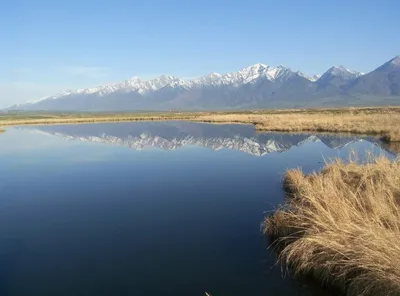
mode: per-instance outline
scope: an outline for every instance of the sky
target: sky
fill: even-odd
[[[118,82],[136,76],[147,79],[166,74],[188,79],[214,72],[224,73],[235,71],[256,63],[261,63],[273,66],[282,65],[311,74],[321,74],[335,64],[363,72],[369,72],[400,53],[400,0],[337,0],[333,1],[311,0],[250,0],[242,1],[230,0],[142,0],[95,0],[2,0],[0,12],[0,108],[23,102],[42,98],[66,90],[93,86],[105,83]]]

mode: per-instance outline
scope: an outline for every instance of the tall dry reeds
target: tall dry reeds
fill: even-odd
[[[284,179],[284,185],[289,197],[287,203],[265,221],[265,232],[276,239],[274,243],[279,251],[279,261],[299,275],[311,275],[323,282],[339,287],[349,295],[400,295],[400,163],[391,161],[384,157],[380,157],[361,166],[354,161],[345,164],[339,160],[327,165],[321,172],[305,175],[299,170],[288,171]]]

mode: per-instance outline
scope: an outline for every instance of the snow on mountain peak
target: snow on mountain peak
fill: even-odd
[[[214,72],[209,73],[206,77],[215,78],[220,78],[222,75],[218,73]]]
[[[400,66],[400,55],[397,55],[397,56],[393,58],[393,59],[389,61],[390,64],[394,66]]]
[[[141,79],[137,76],[135,76],[129,79],[127,80],[132,81],[141,81]]]
[[[341,66],[339,67],[341,71],[347,72],[357,77],[361,76],[362,74],[363,76],[363,73],[349,69],[344,67],[345,66]]]
[[[296,74],[312,82],[313,82],[317,81],[320,77],[320,75],[316,75],[310,76],[300,71],[297,71]]]
[[[344,66],[340,65],[339,66],[335,66],[331,67],[328,71],[333,74],[341,74],[343,72],[348,72],[348,71]]]
[[[398,95],[396,75],[400,69],[400,54],[370,73],[362,77],[363,73],[357,72],[341,66],[333,66],[321,76],[309,76],[299,71],[293,71],[289,68],[282,65],[272,66],[258,63],[234,72],[227,73],[222,75],[214,72],[195,79],[186,80],[166,75],[150,79],[141,79],[136,76],[117,83],[105,84],[93,87],[61,92],[48,97],[11,107],[6,110],[69,110],[73,108],[77,110],[124,110],[128,108],[135,110],[139,108],[148,109],[180,108],[184,109],[197,108],[228,108],[262,106],[284,106],[288,103],[294,102],[294,98],[303,99],[305,105],[314,104],[313,98],[324,98],[328,95],[333,97],[345,95],[349,95],[353,99],[353,94],[370,94],[378,97]]]
[[[193,87],[203,86],[212,85],[222,77],[222,75],[218,73],[214,72],[212,72],[207,75],[192,80],[188,82],[189,85]]]
[[[305,75],[300,72],[294,72],[290,69],[282,65],[274,67],[258,63],[242,69],[236,72],[233,72],[222,75],[216,72],[212,72],[205,76],[187,81],[173,76],[165,75],[150,79],[144,80],[136,76],[130,78],[122,82],[110,84],[106,84],[94,87],[62,92],[54,96],[46,97],[40,100],[53,99],[57,99],[76,94],[103,96],[115,92],[136,92],[141,95],[145,95],[150,92],[157,91],[167,86],[174,88],[181,87],[188,89],[195,87],[211,87],[224,85],[235,86],[237,87],[244,84],[253,83],[261,78],[267,79],[273,82],[283,81],[297,74],[313,81],[312,78]],[[30,102],[32,104],[39,100]]]
[[[269,66],[266,65],[261,63],[257,63],[248,67],[246,67],[240,70],[240,72],[251,71],[257,71],[259,72],[263,70]]]
[[[244,83],[248,83],[260,77],[264,77],[268,79],[269,80],[274,81],[283,76],[289,76],[293,74],[293,72],[288,68],[282,65],[275,67],[270,66],[259,63],[246,68],[241,69],[239,72],[236,72],[243,77],[243,81]]]
[[[330,79],[331,77],[335,76],[339,76],[344,78],[345,79],[353,79],[363,75],[361,72],[359,72],[345,68],[346,67],[339,65],[341,66],[334,66],[327,70],[319,79],[320,80]]]
[[[238,72],[237,73],[242,76],[245,80],[249,82],[253,79],[259,77],[263,71],[269,67],[263,64],[259,63],[242,69]]]
[[[293,74],[293,73],[290,69],[285,67],[281,65],[280,65],[276,67],[269,67],[267,71],[266,70],[267,77],[271,80],[275,80],[281,77],[286,74],[290,74],[289,75]]]
[[[382,71],[393,70],[393,68],[397,70],[397,68],[400,68],[400,55],[398,55],[396,56],[387,62],[376,69],[374,70],[377,71]]]

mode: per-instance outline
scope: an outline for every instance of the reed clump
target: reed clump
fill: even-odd
[[[291,170],[286,173],[284,180],[284,187],[288,195],[288,202],[265,221],[265,233],[275,238],[274,244],[277,248],[279,261],[293,271],[295,275],[311,275],[323,283],[338,287],[349,295],[400,295],[400,163],[380,157],[361,165],[354,161],[347,163],[338,160],[326,166],[321,172],[305,175],[299,170]]]

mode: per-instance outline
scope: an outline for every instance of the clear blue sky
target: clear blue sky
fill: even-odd
[[[400,53],[400,0],[338,0],[332,1],[312,0],[265,0],[261,1],[181,0],[136,1],[48,0],[5,0],[1,2],[0,17],[0,108],[11,104],[39,98],[67,89],[86,87],[108,82],[116,82],[134,76],[148,78],[163,74],[175,75],[186,78],[200,76],[213,71],[223,73],[236,70],[255,63],[274,65],[281,64],[308,74],[320,74],[333,65],[342,65],[360,71],[368,72]]]

